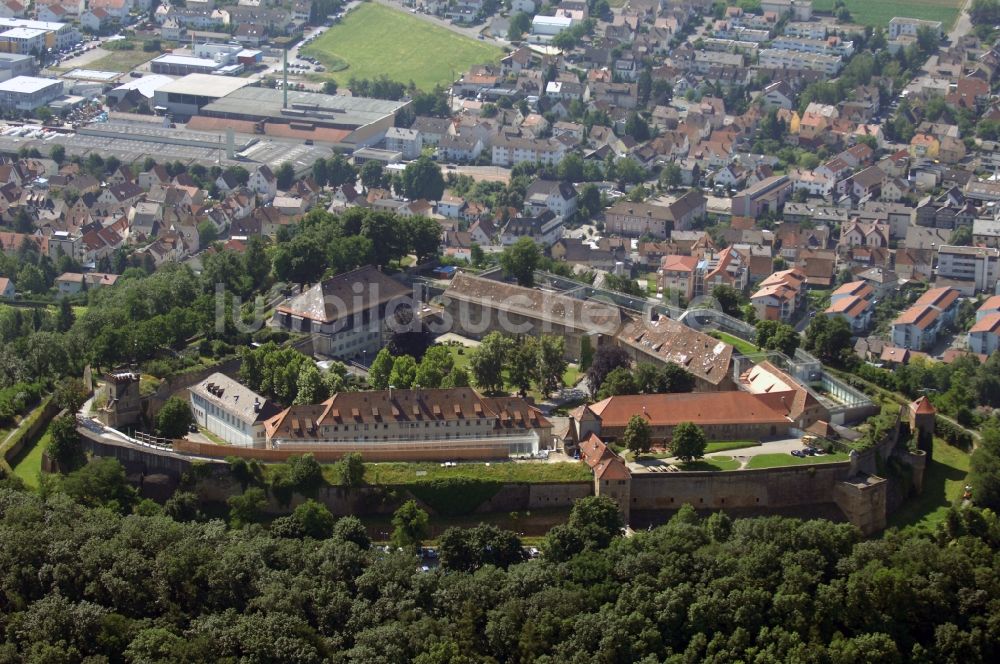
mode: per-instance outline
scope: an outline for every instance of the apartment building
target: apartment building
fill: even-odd
[[[188,388],[192,412],[198,425],[233,446],[264,448],[266,442],[264,422],[280,411],[268,398],[257,394],[240,383],[221,373],[216,372],[192,387]]]
[[[788,175],[778,175],[765,178],[734,195],[731,200],[731,212],[734,217],[750,217],[757,218],[766,213],[776,214],[792,192],[792,183]]]
[[[0,32],[0,51],[10,53],[26,55],[31,54],[36,55],[45,52],[47,31],[38,29],[23,27],[16,27]]]
[[[423,147],[423,143],[421,134],[418,130],[395,127],[391,127],[386,131],[385,142],[385,148],[390,151],[402,153],[404,159],[415,159],[420,156]]]
[[[840,56],[815,53],[809,53],[785,49],[769,48],[760,51],[758,63],[761,68],[774,69],[804,70],[821,72],[829,76],[835,76],[843,66],[843,61]]]
[[[798,267],[776,272],[761,282],[760,287],[750,298],[759,320],[777,320],[788,322],[804,303],[806,298],[806,284],[807,278],[805,272]]]
[[[46,33],[44,41],[44,46],[60,50],[65,50],[80,41],[80,33],[72,23],[56,22],[18,18],[0,18],[0,31],[5,31],[16,28],[24,28],[34,30],[40,30]]]
[[[991,313],[977,320],[968,333],[968,346],[972,352],[990,356],[1000,348],[1000,313]]]
[[[987,247],[973,247],[944,245],[939,248],[937,274],[939,278],[944,278],[962,284],[950,284],[961,290],[968,296],[984,291],[993,292],[1000,274],[1000,249]]]
[[[843,41],[836,37],[814,39],[806,37],[798,37],[783,36],[774,39],[771,43],[772,49],[780,49],[812,54],[817,54],[845,58],[849,58],[854,52],[854,46],[853,41]]]
[[[830,304],[823,314],[830,318],[841,317],[849,323],[853,334],[859,335],[868,329],[874,316],[875,300],[875,291],[866,281],[854,281],[842,285],[831,294]]]
[[[888,36],[889,40],[895,40],[901,37],[910,37],[917,38],[920,28],[927,28],[935,32],[939,38],[943,36],[943,31],[942,22],[903,17],[895,17],[890,20],[889,25]]]
[[[550,139],[538,139],[519,137],[509,137],[501,135],[494,139],[492,146],[492,165],[507,167],[523,162],[541,162],[547,165],[554,165],[561,161],[566,152],[566,146],[559,141]]]
[[[961,293],[953,288],[943,287],[929,290],[910,307],[899,315],[892,324],[891,338],[893,345],[911,350],[925,350],[930,348],[936,343],[940,330],[954,321]]]

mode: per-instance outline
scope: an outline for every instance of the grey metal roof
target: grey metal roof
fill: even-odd
[[[374,122],[403,108],[409,102],[395,101],[288,90],[288,109],[283,109],[283,90],[258,87],[245,87],[212,102],[205,106],[202,113],[206,115],[249,115],[253,116],[292,119],[324,119],[342,125],[362,126]]]

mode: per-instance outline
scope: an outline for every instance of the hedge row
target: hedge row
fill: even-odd
[[[948,442],[958,448],[967,451],[971,450],[973,446],[974,440],[971,434],[941,417],[937,417],[935,424],[935,434]]]

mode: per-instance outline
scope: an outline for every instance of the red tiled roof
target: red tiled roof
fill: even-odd
[[[995,295],[990,297],[979,307],[979,311],[1000,310],[1000,295]]]
[[[893,323],[893,325],[913,325],[922,330],[927,329],[938,317],[941,311],[930,305],[923,305],[915,304],[900,315]]]
[[[977,321],[970,330],[970,333],[991,333],[1000,337],[1000,313],[994,313],[986,316]]]
[[[662,271],[681,272],[693,272],[697,265],[697,258],[692,256],[672,255],[663,256],[661,267]]]
[[[846,295],[853,295],[861,297],[866,297],[873,293],[874,289],[863,280],[844,283],[832,293],[831,296]]]
[[[603,426],[624,427],[633,415],[644,415],[652,426],[673,426],[686,421],[701,425],[728,424],[788,423],[787,408],[782,408],[780,400],[781,394],[769,395],[756,395],[739,391],[677,394],[627,395],[610,397],[591,406],[591,410],[600,418]]]
[[[915,303],[915,305],[931,305],[943,310],[949,308],[960,296],[960,292],[956,289],[949,287],[940,287],[931,289],[924,293]]]

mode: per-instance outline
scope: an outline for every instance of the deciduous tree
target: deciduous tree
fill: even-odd
[[[537,268],[541,258],[541,253],[537,245],[531,238],[522,237],[500,254],[499,261],[505,275],[514,278],[520,286],[530,287],[534,285],[534,272]]]
[[[633,452],[636,457],[651,450],[651,442],[652,431],[649,424],[644,416],[638,414],[632,416],[629,420],[623,433],[621,443],[629,450]]]
[[[188,401],[177,397],[171,397],[163,405],[157,415],[157,430],[160,436],[167,438],[181,438],[187,433],[189,426],[194,423],[194,419]]]
[[[421,509],[414,500],[409,500],[398,508],[392,518],[393,530],[391,540],[393,546],[414,551],[418,549],[423,539],[427,537],[429,530],[429,518],[427,512]]]
[[[670,442],[670,452],[676,457],[684,461],[690,461],[704,455],[707,443],[704,431],[697,425],[690,422],[682,422],[674,428]]]

